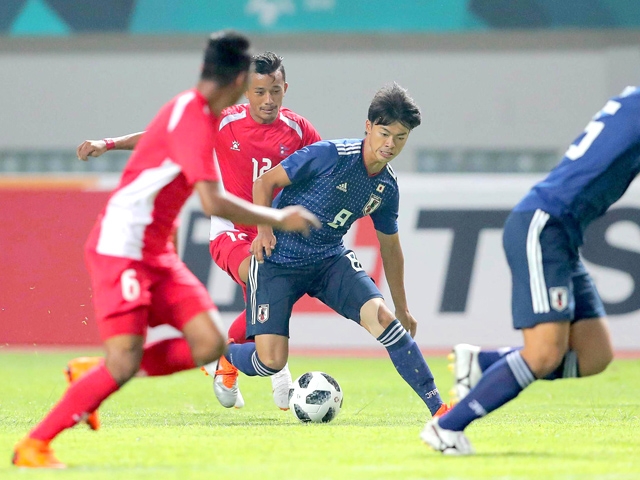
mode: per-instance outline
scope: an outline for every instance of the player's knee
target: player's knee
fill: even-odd
[[[566,350],[556,345],[547,345],[533,349],[527,349],[526,344],[521,354],[536,378],[544,378],[552,372],[562,363]]]
[[[578,358],[579,375],[584,377],[599,374],[606,370],[606,369],[613,360],[614,354],[611,345],[606,346],[596,352],[589,352],[590,354],[588,358]]]
[[[593,375],[601,373],[609,366],[613,359],[613,353],[611,356],[603,357],[599,357],[598,362],[593,365],[590,372],[589,372],[583,376],[589,375]]]
[[[376,339],[384,330],[395,318],[395,317],[386,306],[381,298],[374,298],[367,301],[360,309],[360,325],[370,332]]]
[[[610,340],[606,340],[598,351],[598,357],[599,361],[596,366],[596,370],[593,374],[603,372],[613,360],[614,356],[613,347]]]
[[[614,358],[614,354],[612,345],[610,344],[609,344],[607,349],[602,353],[602,360],[600,364],[600,368],[602,368],[597,372],[600,373],[603,371],[610,365]]]
[[[395,314],[391,312],[384,302],[381,299],[381,304],[378,310],[378,322],[382,328],[386,328],[396,319]]]
[[[142,355],[142,348],[139,349],[134,347],[135,348],[112,349],[108,349],[106,353],[105,365],[114,379],[119,385],[123,385],[125,383],[135,375],[139,369]]]

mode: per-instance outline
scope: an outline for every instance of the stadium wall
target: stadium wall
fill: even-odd
[[[422,348],[446,348],[461,341],[490,346],[520,343],[520,335],[512,330],[510,316],[510,277],[501,246],[501,228],[508,211],[540,177],[515,175],[431,175],[399,174],[401,190],[400,231],[405,256],[406,286],[410,309],[419,322],[417,341]],[[97,213],[103,206],[114,179],[104,179],[98,184],[0,184],[0,251],[4,285],[0,292],[0,346],[85,345],[99,343],[92,310],[89,281],[83,265],[82,246]],[[588,230],[583,254],[610,314],[614,346],[621,350],[638,350],[640,334],[640,187],[637,181],[611,211]],[[240,288],[211,262],[208,251],[209,220],[200,213],[197,197],[192,197],[182,214],[179,244],[184,261],[206,285],[229,325],[243,304]],[[295,348],[347,349],[377,347],[377,343],[359,326],[332,313],[314,299],[306,298],[297,306],[291,325],[291,345]],[[354,250],[369,273],[389,299],[374,232],[369,219],[363,219],[352,228],[345,240],[346,245]],[[161,328],[150,332],[151,340],[173,334],[170,330]]]
[[[255,51],[273,50],[284,56],[289,84],[285,105],[310,119],[324,138],[362,136],[368,105],[376,89],[394,80],[407,87],[424,111],[423,125],[416,130],[402,158],[397,160],[397,170],[412,170],[420,149],[541,149],[558,151],[566,147],[607,98],[640,79],[640,31],[554,32],[511,33],[396,35],[291,35],[254,37]],[[195,83],[205,37],[133,37],[104,35],[40,39],[0,39],[0,102],[4,113],[0,118],[0,150],[66,150],[72,152],[81,139],[118,135],[143,129],[163,102]]]

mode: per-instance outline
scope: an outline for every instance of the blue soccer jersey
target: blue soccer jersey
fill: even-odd
[[[593,118],[582,133],[569,148],[561,161],[544,180],[537,184],[514,209],[514,211],[531,211],[540,209],[562,220],[576,246],[582,245],[583,232],[592,221],[605,213],[608,208],[622,196],[630,184],[640,171],[640,87],[627,87],[620,96],[612,98]]]
[[[356,220],[367,215],[371,216],[375,229],[385,234],[393,234],[398,232],[397,220],[399,203],[399,193],[395,175],[389,165],[376,175],[369,175],[365,166],[362,153],[363,139],[342,139],[317,142],[294,153],[280,163],[292,183],[281,191],[274,201],[274,206],[281,208],[291,205],[302,205],[315,214],[322,223],[321,229],[314,229],[308,237],[292,232],[276,231],[277,245],[268,261],[281,265],[300,266],[309,265],[335,255],[342,253],[345,249],[342,238]]]

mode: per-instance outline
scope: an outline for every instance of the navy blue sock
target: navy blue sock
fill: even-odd
[[[469,394],[439,420],[439,425],[446,430],[462,431],[473,421],[486,415],[513,399],[525,388],[535,380],[534,375],[520,354],[520,351],[516,350],[508,354],[488,368],[477,385],[471,390]]]
[[[506,347],[495,350],[481,350],[478,354],[478,361],[480,368],[483,372],[489,368],[492,364],[499,360],[507,354],[513,352],[511,351],[519,350],[523,347]]]
[[[228,351],[225,356],[230,363],[236,367],[240,371],[248,376],[269,376],[273,375],[279,371],[270,368],[263,364],[258,357],[255,345],[255,343],[249,342],[250,343],[239,344],[231,343],[228,347]]]
[[[434,378],[416,343],[396,318],[376,340],[384,345],[396,369],[403,379],[407,382],[426,404],[433,416],[443,403],[435,383]]]

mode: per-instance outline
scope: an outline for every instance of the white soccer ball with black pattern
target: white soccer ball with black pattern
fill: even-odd
[[[335,379],[326,373],[317,371],[304,373],[293,382],[293,386],[289,392],[289,406],[295,417],[300,421],[304,423],[312,422],[315,423],[327,423],[333,420],[339,414],[343,400],[343,393],[341,387]]]

